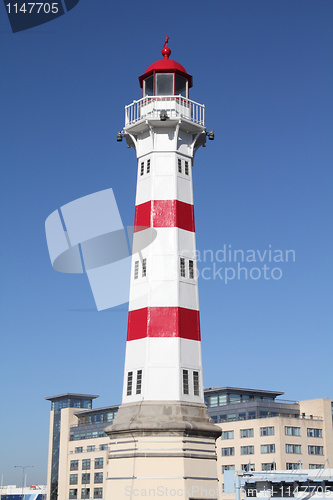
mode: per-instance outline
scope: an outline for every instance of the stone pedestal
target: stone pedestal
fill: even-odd
[[[105,429],[111,440],[111,446],[108,465],[108,474],[106,491],[104,496],[106,500],[116,500],[140,498],[173,498],[185,500],[218,499],[220,488],[217,478],[217,462],[215,441],[221,434],[221,429],[212,423],[205,405],[174,401],[144,401],[140,403],[130,403],[121,405],[114,423]]]

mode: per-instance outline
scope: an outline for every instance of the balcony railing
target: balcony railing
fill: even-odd
[[[165,111],[168,118],[183,118],[197,124],[204,126],[205,122],[205,106],[180,96],[152,96],[150,97],[145,97],[125,107],[125,126],[132,125],[142,120],[150,118],[160,119],[161,111]]]

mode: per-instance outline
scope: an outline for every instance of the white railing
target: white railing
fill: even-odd
[[[144,119],[151,118],[160,119],[161,111],[165,111],[167,115],[167,118],[184,118],[194,123],[204,126],[205,120],[205,106],[180,96],[147,96],[125,107],[125,126],[134,124]]]

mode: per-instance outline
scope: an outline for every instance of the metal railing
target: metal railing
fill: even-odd
[[[125,107],[125,126],[134,124],[144,119],[151,118],[159,119],[162,110],[167,112],[167,118],[184,118],[194,123],[204,126],[205,122],[205,106],[183,97],[179,96],[149,96],[133,102]]]

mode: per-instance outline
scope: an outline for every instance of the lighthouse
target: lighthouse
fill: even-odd
[[[117,135],[118,142],[124,137],[129,147],[134,148],[137,156],[137,181],[132,263],[122,405],[113,424],[105,429],[111,440],[111,447],[108,474],[107,498],[119,499],[138,496],[148,496],[148,489],[158,497],[173,489],[179,499],[203,498],[218,499],[215,441],[222,430],[213,424],[204,405],[201,348],[192,175],[193,161],[196,150],[206,144],[205,106],[189,99],[192,77],[182,65],[170,58],[171,53],[167,37],[162,50],[163,58],[151,64],[139,78],[142,98],[125,107],[125,126]]]

